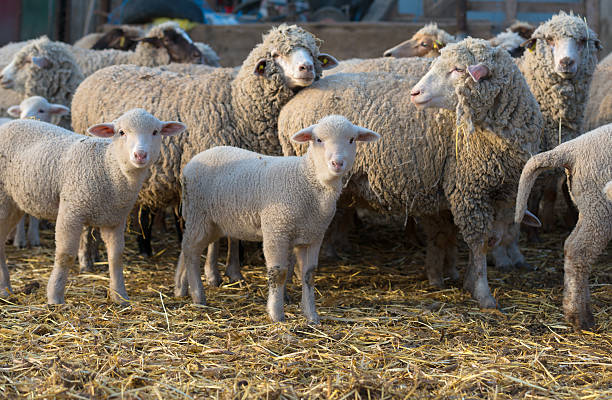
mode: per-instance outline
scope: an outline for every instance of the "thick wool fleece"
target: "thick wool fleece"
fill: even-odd
[[[535,31],[532,37],[537,39],[535,51],[527,50],[518,62],[519,67],[523,73],[532,92],[538,101],[545,123],[543,134],[542,149],[547,151],[562,142],[575,138],[583,132],[583,124],[584,112],[592,76],[597,63],[597,49],[593,41],[597,39],[597,35],[590,29],[584,20],[577,16],[561,12],[539,26]],[[562,79],[554,70],[554,62],[552,50],[545,40],[549,37],[555,38],[560,36],[571,37],[579,41],[589,39],[581,54],[581,59],[576,76],[570,79]]]
[[[324,72],[324,77],[340,73],[359,73],[364,72],[385,73],[385,72],[420,78],[427,71],[420,73],[422,68],[418,67],[414,71],[415,65],[420,66],[424,63],[420,61],[416,61],[412,58],[396,58],[382,57],[384,58],[362,59],[352,59],[341,61],[337,67]],[[427,66],[434,59],[427,58]],[[418,77],[414,74],[419,74]]]
[[[420,111],[410,104],[407,97],[415,83],[424,75],[431,61],[427,59],[412,59],[413,73],[409,75],[382,73],[337,74],[322,80],[301,92],[285,106],[279,118],[279,135],[286,155],[294,151],[288,139],[291,134],[314,123],[327,113],[344,115],[356,124],[380,133],[383,137],[365,152],[359,152],[346,190],[378,209],[401,215],[432,215],[450,207],[456,222],[468,243],[488,234],[495,214],[495,202],[513,200],[522,165],[530,154],[537,151],[542,121],[538,106],[509,54],[504,49],[493,49],[483,41],[468,39],[460,44],[448,45],[441,53],[465,66],[483,62],[491,69],[491,78],[475,84],[468,76],[463,85],[456,90],[459,101],[456,114],[449,111],[433,110]]]
[[[612,80],[612,54],[609,54],[598,64],[594,72],[585,113],[585,130],[591,130],[601,126],[612,122],[612,88],[611,84]]]
[[[99,71],[85,80],[79,88],[73,102],[73,126],[77,132],[95,123],[116,118],[127,108],[142,107],[160,118],[168,120],[178,120],[188,125],[188,131],[177,137],[163,139],[161,157],[152,168],[152,176],[142,189],[139,203],[154,208],[160,208],[173,204],[178,204],[180,187],[179,177],[183,166],[196,154],[216,145],[231,145],[266,154],[280,154],[281,150],[276,129],[278,116],[282,108],[296,93],[287,87],[280,68],[274,61],[272,54],[274,50],[285,55],[298,46],[309,50],[314,60],[317,79],[321,74],[321,65],[317,58],[319,52],[316,39],[309,33],[299,27],[283,25],[271,30],[251,52],[239,70],[228,68],[219,68],[208,73],[192,76],[136,66],[116,66]],[[253,74],[260,58],[267,60],[264,77]]]

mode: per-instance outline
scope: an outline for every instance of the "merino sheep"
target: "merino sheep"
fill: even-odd
[[[525,45],[527,49],[522,58],[517,61],[520,69],[539,104],[545,124],[542,136],[542,150],[550,150],[561,143],[574,138],[583,133],[584,113],[592,77],[597,61],[597,55],[601,45],[595,33],[591,30],[583,19],[576,15],[561,12],[539,26]],[[536,208],[542,197],[547,203],[542,203],[540,215],[544,229],[550,229],[554,224],[554,206],[557,190],[558,175],[549,175],[543,183],[543,188],[535,192],[531,208]]]
[[[478,301],[481,307],[495,307],[496,302],[489,290],[486,275],[486,250],[501,239],[493,234],[493,223],[500,211],[511,207],[523,161],[538,150],[542,118],[537,104],[518,68],[505,50],[492,47],[484,40],[467,39],[459,43],[448,45],[413,92],[413,101],[422,103],[424,83],[436,76],[440,98],[445,100],[444,106],[456,110],[456,115],[448,110],[418,110],[407,101],[408,94],[419,78],[424,75],[432,60],[412,58],[414,75],[382,73],[337,74],[327,77],[301,92],[283,108],[279,118],[279,133],[285,154],[295,151],[287,140],[288,134],[311,124],[323,115],[332,113],[344,115],[355,123],[386,135],[367,152],[359,152],[346,191],[381,211],[420,218],[428,237],[428,246],[453,244],[454,227],[447,217],[449,210],[471,251],[471,264],[464,285]],[[453,277],[453,251],[432,251],[428,248],[426,268],[431,284],[442,285],[442,268]],[[468,66],[488,71],[475,82],[464,69]],[[456,65],[458,70],[449,75]]]
[[[605,248],[612,237],[612,204],[601,190],[612,178],[612,125],[606,125],[559,145],[552,150],[533,156],[524,167],[520,180],[516,205],[515,221],[520,222],[523,218],[529,194],[538,175],[545,169],[565,169],[570,193],[579,213],[578,223],[564,243],[564,292],[563,307],[566,320],[578,329],[589,329],[595,324],[590,304],[590,295],[588,283],[590,266]],[[606,190],[611,189],[608,183]]]
[[[186,164],[182,174],[183,206],[185,229],[175,282],[177,296],[186,294],[185,282],[187,280],[193,303],[205,304],[199,259],[205,247],[223,235],[244,240],[263,240],[264,254],[266,260],[269,289],[267,307],[270,318],[274,321],[284,321],[283,300],[286,278],[292,270],[289,266],[290,251],[295,249],[302,276],[302,310],[309,322],[318,324],[319,320],[314,301],[314,276],[323,235],[335,213],[336,203],[342,189],[342,177],[350,171],[355,158],[357,141],[371,142],[379,139],[379,134],[357,126],[340,116],[327,116],[317,123],[294,134],[292,140],[299,143],[309,143],[308,151],[301,157],[272,157],[233,147],[216,147],[198,154]]]
[[[123,25],[112,28],[106,32],[89,34],[76,41],[73,46],[88,49],[101,50],[105,49],[130,50],[134,50],[138,44],[138,40],[146,35],[146,32],[137,26]]]
[[[456,42],[456,38],[438,27],[436,23],[431,23],[426,25],[415,33],[410,40],[405,41],[390,49],[386,50],[383,54],[384,57],[404,58],[405,57],[427,57],[434,58],[440,55],[440,50],[450,43]]]
[[[127,217],[148,174],[148,168],[159,156],[162,136],[176,135],[186,128],[181,122],[162,122],[142,109],[134,109],[127,112],[112,123],[98,124],[89,128],[88,133],[104,139],[87,137],[43,122],[32,120],[17,120],[0,126],[0,296],[5,297],[12,292],[4,249],[6,237],[25,212],[37,217],[56,221],[56,248],[55,263],[47,287],[47,297],[50,304],[64,304],[64,292],[68,271],[76,255],[82,227],[88,225],[99,227],[108,252],[110,275],[110,296],[114,301],[123,303],[128,300],[122,273],[121,257],[124,243],[124,231]]]
[[[117,116],[125,109],[138,106],[149,110],[160,117],[181,120],[189,126],[189,132],[179,138],[164,141],[160,160],[152,167],[152,177],[144,187],[138,203],[150,209],[161,209],[180,202],[180,171],[193,155],[216,145],[231,145],[266,154],[282,154],[276,128],[278,115],[282,107],[302,88],[310,85],[321,76],[322,70],[338,64],[333,57],[319,52],[317,39],[308,32],[297,26],[282,25],[263,36],[263,42],[253,49],[239,70],[231,68],[220,68],[193,76],[148,68],[132,66],[116,66],[99,71],[88,78],[80,85],[73,101],[72,115],[74,128],[78,131],[91,124]],[[164,96],[166,92],[174,96]],[[239,271],[235,278],[240,278]]]
[[[585,130],[592,130],[598,127],[612,122],[612,54],[608,54],[603,60],[599,62],[594,72],[587,103],[585,111]]]
[[[49,103],[45,98],[38,96],[33,96],[24,100],[18,105],[11,106],[8,110],[8,114],[16,118],[27,119],[33,119],[45,122],[50,123],[54,117],[61,116],[69,113],[70,109],[62,105]],[[28,242],[32,246],[40,246],[39,227],[39,222],[37,218],[29,216],[29,224],[26,238],[25,223],[25,216],[20,219],[15,232],[14,246],[21,248],[25,248]]]

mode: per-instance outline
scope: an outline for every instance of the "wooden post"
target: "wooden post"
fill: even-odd
[[[505,0],[505,4],[506,24],[507,26],[511,24],[516,18],[517,12],[517,0]]]
[[[598,34],[600,33],[599,14],[600,7],[599,0],[585,0],[585,15],[590,28],[594,30]]]
[[[465,37],[467,33],[467,0],[457,0],[457,11],[456,15],[457,27],[457,31],[455,34],[458,39]]]

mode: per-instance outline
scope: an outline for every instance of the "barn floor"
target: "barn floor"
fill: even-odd
[[[7,245],[14,295],[0,305],[0,398],[59,398],[331,398],[335,399],[416,398],[493,398],[583,399],[612,398],[612,246],[593,269],[591,280],[593,310],[597,325],[593,332],[574,333],[564,321],[562,311],[562,243],[566,233],[543,235],[544,243],[524,248],[528,260],[538,266],[538,271],[505,273],[489,268],[490,285],[501,309],[484,313],[467,294],[455,286],[440,291],[429,287],[422,274],[424,250],[403,244],[401,226],[384,224],[363,229],[352,237],[358,248],[335,262],[322,261],[316,280],[318,309],[323,323],[315,328],[307,325],[296,302],[300,299],[299,285],[292,285],[289,291],[294,303],[286,307],[287,323],[271,324],[265,312],[266,285],[262,255],[257,245],[247,245],[246,283],[206,289],[209,306],[198,307],[172,296],[174,264],[179,251],[174,233],[159,234],[154,246],[159,253],[149,260],[137,255],[134,234],[127,238],[125,275],[131,304],[128,308],[111,305],[105,297],[109,278],[102,264],[96,274],[70,275],[65,306],[46,306],[45,288],[53,258],[53,232],[43,231],[43,248],[19,250]],[[463,270],[468,256],[462,247],[459,266]]]

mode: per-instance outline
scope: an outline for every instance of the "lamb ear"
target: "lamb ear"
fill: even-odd
[[[267,61],[264,57],[257,62],[257,63],[254,70],[254,74],[258,76],[264,76],[265,74],[265,72]]]
[[[522,223],[528,226],[536,227],[538,228],[542,226],[541,222],[540,221],[537,216],[536,216],[528,210],[525,210],[525,214],[523,218]]]
[[[67,107],[63,105],[59,104],[51,104],[49,110],[49,114],[64,115],[70,113],[70,109]]]
[[[381,136],[377,133],[375,132],[362,127],[357,127],[358,131],[358,134],[356,140],[359,141],[368,142],[372,142],[380,139]]]
[[[115,135],[114,125],[111,123],[103,123],[101,124],[97,124],[92,126],[88,128],[87,132],[91,135],[103,138],[109,138]]]
[[[8,114],[13,117],[18,118],[20,117],[21,111],[20,107],[19,105],[15,105],[10,107],[9,108],[7,111]]]
[[[312,125],[308,127],[303,129],[296,133],[291,137],[291,140],[297,143],[305,143],[314,139],[314,129],[316,125]]]
[[[534,51],[536,46],[537,40],[537,38],[533,37],[529,39],[520,44],[520,47],[526,48],[530,51]]]
[[[474,81],[477,82],[489,76],[489,68],[483,64],[481,63],[480,63],[476,65],[472,65],[467,67],[467,71]]]
[[[324,53],[320,53],[318,57],[317,56],[318,59],[321,63],[322,69],[325,70],[331,69],[337,67],[339,64],[338,60],[336,59],[332,56],[328,54]]]
[[[173,136],[181,133],[186,129],[186,125],[180,122],[170,121],[168,122],[162,122],[162,127],[161,134],[164,136]]]
[[[43,56],[39,57],[33,56],[31,59],[32,63],[43,69],[49,69],[52,65],[52,63],[47,57]]]

